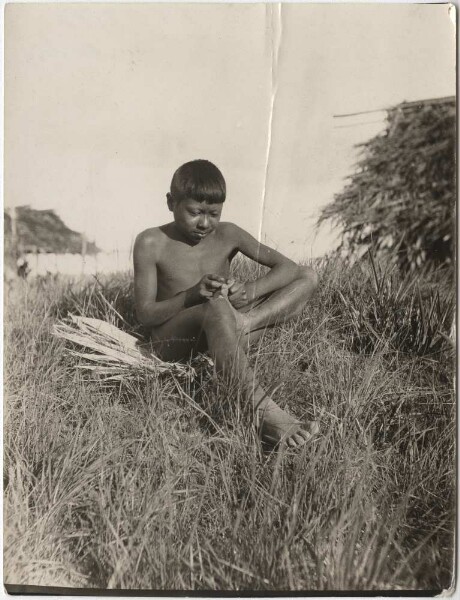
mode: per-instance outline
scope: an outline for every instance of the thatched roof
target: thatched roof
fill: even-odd
[[[18,251],[23,252],[32,252],[36,251],[50,253],[82,253],[83,235],[67,227],[57,214],[52,210],[39,210],[33,209],[28,206],[21,206],[16,208],[16,223]],[[4,211],[4,237],[6,250],[11,244],[12,232],[11,217],[8,211]],[[99,252],[97,246],[89,241],[86,245],[86,253],[93,254]]]
[[[445,96],[447,97],[442,97],[412,101],[405,101],[396,106],[395,108],[406,109],[419,109],[428,106],[445,105],[449,105],[455,107],[456,100],[454,96]]]
[[[369,247],[387,255],[397,255],[398,263],[405,268],[417,268],[424,264],[436,266],[451,264],[453,257],[454,222],[456,193],[455,183],[456,123],[456,102],[454,96],[401,103],[387,110],[386,130],[360,146],[361,156],[356,168],[341,193],[335,195],[334,200],[322,209],[320,221],[331,220],[340,226],[344,234],[342,249],[352,256],[361,256]]]

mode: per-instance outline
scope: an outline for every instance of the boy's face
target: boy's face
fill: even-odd
[[[219,203],[209,204],[205,202],[200,202],[191,198],[185,198],[178,201],[169,194],[167,196],[169,210],[173,211],[175,224],[178,230],[183,234],[185,238],[194,243],[198,243],[215,230],[220,220],[223,204]]]

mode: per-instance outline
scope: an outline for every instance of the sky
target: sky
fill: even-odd
[[[218,165],[226,178],[228,191],[223,216],[298,261],[321,255],[336,244],[337,235],[326,228],[316,235],[315,223],[321,208],[340,192],[357,159],[355,146],[382,131],[385,111],[348,118],[333,118],[339,114],[386,108],[400,102],[455,94],[455,32],[446,4],[86,4],[55,4],[7,4],[5,16],[5,98],[4,201],[6,206],[27,204],[38,209],[54,209],[69,227],[85,234],[103,249],[130,249],[137,232],[170,221],[165,198],[174,171],[180,164],[195,158],[206,158]]]

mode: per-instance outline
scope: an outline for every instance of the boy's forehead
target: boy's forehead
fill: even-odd
[[[205,208],[205,207],[217,209],[215,208],[222,208],[222,203],[209,203],[205,201],[200,201],[193,198],[186,198],[181,201],[189,207],[198,207]]]

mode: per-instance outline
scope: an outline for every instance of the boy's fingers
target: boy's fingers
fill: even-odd
[[[210,274],[206,276],[208,277],[208,279],[216,281],[223,283],[226,283],[226,279],[218,275],[214,274]]]
[[[220,282],[213,280],[209,280],[209,284],[212,288],[216,289],[220,289],[221,288],[223,284]]]
[[[223,282],[220,281],[216,279],[214,279],[212,275],[206,275],[202,281],[208,287],[216,288],[216,289],[221,287]]]

